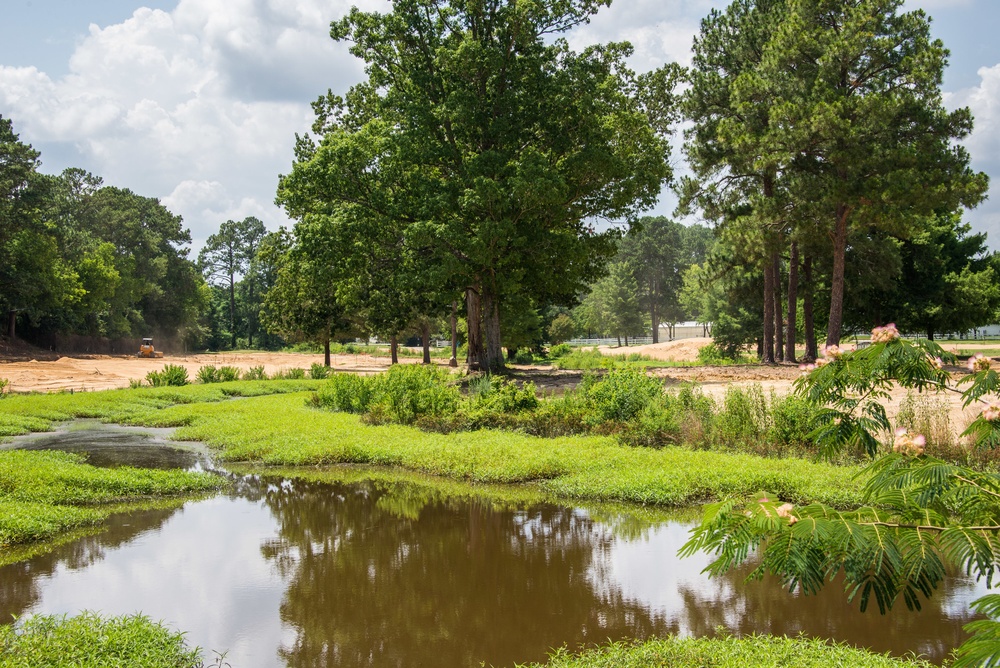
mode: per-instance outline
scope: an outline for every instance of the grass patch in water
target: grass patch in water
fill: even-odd
[[[189,648],[184,641],[184,634],[172,630],[141,615],[129,615],[118,617],[103,617],[90,611],[72,617],[44,615],[27,616],[14,625],[0,626],[0,668],[61,668],[65,667],[94,668],[109,666],[127,666],[131,668],[194,668],[202,665],[200,648]]]
[[[656,449],[622,446],[614,438],[601,436],[534,437],[515,432],[489,430],[440,434],[398,425],[369,426],[356,415],[315,410],[305,405],[306,394],[257,398],[224,405],[202,404],[177,405],[159,412],[157,421],[188,424],[177,431],[176,438],[202,441],[217,449],[222,460],[293,466],[347,463],[394,466],[482,483],[540,482],[544,490],[564,498],[617,501],[678,506],[725,497],[748,497],[763,490],[795,503],[818,501],[843,508],[861,503],[861,485],[853,479],[860,467],[817,463],[795,458],[767,458],[751,455],[689,450],[677,447]]]
[[[118,508],[107,505],[158,496],[178,496],[218,489],[225,484],[220,478],[208,474],[169,470],[152,470],[123,467],[110,469],[89,466],[77,455],[55,451],[0,450],[0,547],[49,539],[62,532],[99,523]]]
[[[558,651],[546,664],[532,664],[520,668],[646,668],[652,666],[669,666],[673,668],[744,668],[751,665],[757,668],[773,668],[793,666],[797,668],[829,668],[847,666],[854,668],[931,668],[931,664],[921,660],[899,659],[836,643],[802,637],[792,639],[761,635],[747,637],[697,638],[682,638],[672,637],[641,642],[619,642],[579,654],[572,654],[564,650]]]

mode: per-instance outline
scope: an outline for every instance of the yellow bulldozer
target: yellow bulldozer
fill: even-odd
[[[156,351],[154,347],[152,338],[147,337],[142,339],[142,340],[137,357],[142,358],[163,358],[164,352]]]

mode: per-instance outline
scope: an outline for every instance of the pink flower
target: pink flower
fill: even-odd
[[[944,363],[941,357],[932,357],[928,356],[929,363],[934,369],[939,370],[943,369]]]
[[[980,352],[967,361],[967,367],[970,371],[975,372],[986,371],[990,370],[992,363],[991,358],[983,356]]]
[[[981,417],[985,420],[991,422],[997,421],[1000,417],[1000,404],[992,403],[982,412]]]
[[[926,443],[926,439],[924,435],[920,434],[910,435],[906,429],[901,427],[896,429],[893,447],[894,452],[910,456],[918,456],[924,454]]]
[[[789,526],[795,523],[799,520],[790,512],[794,509],[794,505],[790,503],[784,503],[775,510],[778,516],[789,520]]]
[[[822,355],[829,360],[835,360],[841,358],[842,352],[837,344],[823,347]]]
[[[894,323],[890,323],[883,327],[876,327],[872,330],[871,339],[871,343],[888,343],[899,339],[900,335],[899,332]]]

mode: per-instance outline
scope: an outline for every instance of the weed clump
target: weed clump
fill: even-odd
[[[160,371],[151,371],[146,375],[146,379],[149,384],[154,387],[177,386],[186,386],[189,382],[187,369],[179,365],[168,364]]]
[[[460,398],[459,392],[447,371],[432,366],[414,365],[394,365],[385,373],[374,376],[358,376],[351,374],[335,374],[320,389],[313,400],[317,405],[339,411],[363,414],[366,421],[371,424],[412,424],[421,418],[436,418],[452,414],[456,411]]]

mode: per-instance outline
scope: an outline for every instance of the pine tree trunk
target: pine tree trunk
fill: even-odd
[[[393,365],[398,364],[398,338],[395,334],[390,337],[390,341],[391,363]]]
[[[842,331],[843,308],[845,281],[845,265],[847,238],[847,219],[850,213],[850,208],[845,205],[837,205],[835,228],[833,238],[833,267],[831,281],[831,298],[829,320],[826,341],[826,346],[839,345]]]
[[[423,364],[428,365],[431,363],[429,331],[429,324],[426,320],[422,323],[421,332],[423,355]]]
[[[481,318],[481,302],[479,293],[476,289],[470,288],[466,290],[466,299],[468,340],[467,363],[470,370],[475,371],[482,370],[483,356]]]
[[[776,349],[775,354],[776,361],[780,362],[784,362],[784,325],[782,313],[781,286],[781,277],[780,258],[777,251],[773,251],[772,256],[773,275],[774,307]]]
[[[774,291],[773,287],[774,281],[774,266],[769,260],[764,262],[764,293],[763,336],[763,348],[762,363],[767,364],[775,364],[774,338]]]
[[[230,305],[230,316],[231,338],[231,347],[235,350],[237,343],[237,338],[235,320],[235,284],[233,275],[230,275],[229,279]]]
[[[328,335],[324,341],[324,364],[327,368],[331,367],[331,352],[330,339]]]
[[[792,241],[790,248],[789,277],[787,296],[787,342],[785,360],[796,364],[795,347],[797,330],[796,323],[797,319],[798,277],[798,249],[797,242]]]
[[[812,266],[812,257],[807,255],[804,259],[803,268],[805,282],[803,299],[805,346],[804,362],[814,362],[818,356],[818,350],[814,322],[813,292],[814,288]]]
[[[484,290],[482,296],[483,340],[484,363],[481,370],[492,373],[502,371],[505,367],[503,352],[501,344],[501,339],[498,298],[489,290]]]

